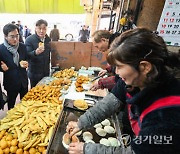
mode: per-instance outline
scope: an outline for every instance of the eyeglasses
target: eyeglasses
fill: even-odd
[[[18,39],[19,38],[19,34],[15,35],[9,35],[8,37],[11,39],[16,39],[14,38]]]

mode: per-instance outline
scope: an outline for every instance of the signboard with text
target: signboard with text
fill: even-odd
[[[180,0],[166,0],[162,14],[158,25],[157,32],[158,30],[160,37],[161,35],[167,44],[168,45],[176,46],[180,46]]]

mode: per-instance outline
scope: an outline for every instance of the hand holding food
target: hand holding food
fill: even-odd
[[[66,132],[70,134],[70,136],[72,136],[76,133],[80,131],[79,126],[78,128],[78,123],[74,121],[70,121],[67,126],[66,128]]]
[[[28,66],[28,62],[26,61],[21,60],[20,62],[20,66],[23,68],[27,68]]]
[[[1,62],[1,67],[3,71],[7,71],[9,69],[6,64],[2,61]]]
[[[38,48],[35,50],[37,51],[35,51],[37,55],[42,54],[40,53],[44,52],[44,43],[43,42],[39,42]]]
[[[44,48],[44,43],[43,42],[39,42],[39,48]]]
[[[80,141],[79,140],[77,136],[75,135],[72,136],[72,137],[68,134],[70,133],[66,133],[63,135],[62,142],[63,146],[68,149],[69,148],[69,144],[71,143],[75,143]]]

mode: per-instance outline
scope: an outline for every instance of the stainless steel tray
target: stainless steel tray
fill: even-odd
[[[71,108],[65,106],[59,117],[57,122],[56,125],[53,136],[52,137],[47,148],[47,154],[68,154],[68,153],[67,149],[65,149],[62,143],[62,137],[66,132],[66,127],[69,121],[77,121],[80,116],[85,113],[83,111],[73,110],[75,109]],[[120,129],[119,122],[116,115],[113,115],[110,119],[110,120],[112,123],[112,124],[116,130],[116,134],[109,134],[105,137],[117,137],[115,138],[121,139],[121,133]],[[98,136],[95,132],[95,130],[96,129],[92,128],[85,131],[90,131],[93,135],[93,139],[97,144],[99,141],[102,137]],[[81,138],[82,135],[79,137],[80,141],[83,141],[82,136]]]

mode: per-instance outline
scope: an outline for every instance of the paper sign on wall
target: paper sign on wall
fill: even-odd
[[[161,35],[167,44],[168,45],[176,46],[180,46],[180,0],[166,0],[162,14],[158,25],[157,32],[158,30],[160,37]]]

